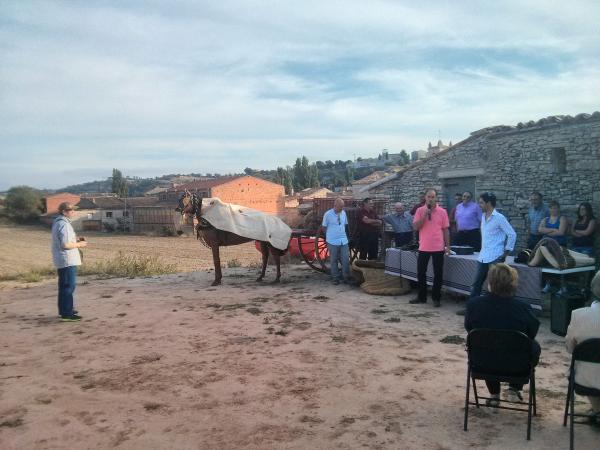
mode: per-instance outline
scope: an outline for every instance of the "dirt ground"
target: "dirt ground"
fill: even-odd
[[[569,360],[562,338],[550,333],[548,320],[543,318],[538,339],[542,346],[542,357],[537,374],[538,416],[533,420],[532,441],[526,442],[526,414],[508,411],[473,410],[468,433],[462,429],[466,366],[462,318],[454,314],[461,305],[445,298],[441,308],[407,303],[411,295],[396,297],[371,296],[347,285],[333,286],[325,277],[301,265],[287,265],[280,284],[255,283],[257,268],[224,269],[224,286],[211,288],[212,274],[204,270],[157,277],[133,279],[80,279],[75,300],[84,320],[78,323],[61,323],[56,316],[55,280],[0,289],[0,449],[124,448],[289,449],[373,448],[378,449],[513,449],[518,448],[563,449],[568,447],[568,429],[561,426],[566,387],[565,373]],[[597,448],[600,432],[586,425],[576,427],[576,447],[583,449]],[[185,256],[191,258],[200,254],[200,247],[190,239],[194,250]],[[183,242],[173,238],[162,238],[172,243]],[[270,267],[267,281],[275,275]]]

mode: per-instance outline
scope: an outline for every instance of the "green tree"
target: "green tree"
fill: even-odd
[[[118,197],[126,197],[128,193],[128,188],[126,180],[124,179],[120,170],[113,168],[112,175],[112,192],[117,194]]]
[[[7,214],[16,221],[23,221],[37,218],[43,210],[40,191],[28,186],[17,186],[9,189],[6,196],[5,202]]]
[[[400,155],[400,165],[405,165],[409,164],[410,160],[410,156],[408,154],[405,150],[401,150]]]

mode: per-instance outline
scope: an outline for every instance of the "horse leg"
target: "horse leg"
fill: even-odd
[[[280,266],[281,260],[281,254],[279,250],[277,249],[273,249],[273,256],[275,260],[276,263],[277,273],[276,279],[273,281],[276,283],[280,282],[281,274]]]
[[[220,258],[219,245],[216,243],[212,243],[211,248],[213,257],[213,261],[215,270],[215,279],[212,284],[212,286],[221,285],[222,273],[221,269]]]
[[[262,268],[260,276],[255,280],[260,283],[263,279],[265,275],[268,261],[269,251],[266,242],[260,241],[260,247],[262,258]]]

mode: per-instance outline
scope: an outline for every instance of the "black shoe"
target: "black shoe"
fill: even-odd
[[[334,281],[333,279],[333,283],[334,285],[338,285],[340,284],[340,280],[336,279]]]
[[[72,315],[78,315],[78,311],[74,309],[73,308]],[[59,314],[59,318],[60,318],[63,316]]]
[[[441,306],[441,302],[438,300],[434,300],[433,302],[433,306],[436,307],[436,308]]]
[[[82,317],[78,315],[72,314],[74,315],[66,316],[61,316],[61,319],[59,319],[63,322],[74,322],[81,321]]]
[[[462,309],[457,311],[456,310],[456,315],[463,316],[465,316],[466,312],[466,309]]]
[[[409,301],[409,304],[417,304],[426,303],[426,300],[422,300],[418,298],[416,298]]]

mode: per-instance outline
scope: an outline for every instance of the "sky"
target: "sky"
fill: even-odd
[[[311,161],[375,157],[384,149],[392,153],[425,149],[429,142],[459,142],[483,127],[540,119],[549,115],[591,113],[600,109],[600,2],[596,0],[563,2],[554,0],[458,1],[304,0],[300,1],[102,0],[37,1],[1,0],[0,5],[0,191],[18,185],[54,189],[81,182],[106,179],[116,167],[127,176],[152,177],[172,173],[237,173],[247,168],[270,169],[291,164],[303,154]]]

